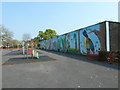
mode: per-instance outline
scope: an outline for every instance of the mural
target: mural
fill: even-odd
[[[44,49],[43,46],[43,41],[41,41],[40,44],[40,48],[43,49]]]
[[[52,50],[58,51],[56,50],[58,50],[57,45],[57,37],[53,37],[55,38],[52,38],[52,45],[51,43]]]
[[[45,44],[46,40],[42,41],[40,43],[40,48],[42,49],[46,49],[46,42]]]
[[[101,33],[102,29],[100,32],[100,25],[102,24],[97,24],[84,28],[80,29],[76,31],[71,32],[66,34],[61,35],[57,37],[56,37],[46,40],[40,42],[40,48],[50,50],[52,50],[64,52],[79,53],[84,54],[82,55],[91,54],[98,54],[100,49],[101,49],[101,44],[97,34]],[[81,36],[78,36],[79,35]],[[100,35],[99,36],[100,38]]]
[[[80,30],[80,53],[84,55],[88,54],[86,53],[91,54],[98,54],[98,52],[100,49],[100,41],[98,37],[97,36],[96,32],[100,31],[100,25],[98,24],[96,25],[94,25]]]
[[[53,40],[50,39],[46,40],[46,45],[45,45],[47,50],[51,50],[52,49],[51,46],[52,41]]]
[[[66,41],[65,43],[66,40],[65,39],[65,35],[62,35],[58,37],[58,51],[62,51],[62,52],[66,51],[65,46]]]
[[[75,32],[68,33],[66,36],[66,48],[68,52],[78,52],[78,31],[73,31]]]

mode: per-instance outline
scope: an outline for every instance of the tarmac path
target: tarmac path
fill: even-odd
[[[118,88],[118,70],[116,65],[113,65],[101,62],[96,61],[88,60],[83,56],[70,54],[56,52],[50,51],[38,50],[40,53],[40,58],[38,59],[31,59],[30,56],[28,60],[27,58],[22,55],[21,51],[15,50],[17,51],[13,51],[6,53],[7,52],[2,52],[4,53],[2,59],[3,57],[2,74],[2,87],[5,88]]]

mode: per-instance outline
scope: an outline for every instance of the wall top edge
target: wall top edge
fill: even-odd
[[[99,22],[95,24],[90,25],[79,29],[74,30],[70,32],[57,36],[57,37],[65,35],[70,33],[73,32],[79,31],[85,28],[87,28],[95,25],[104,23],[108,22],[119,23],[120,23],[120,22],[115,21],[111,21],[105,20],[106,21]],[[50,39],[52,39],[51,37]],[[49,40],[48,38],[47,40]],[[53,38],[54,38],[54,37],[53,36]]]

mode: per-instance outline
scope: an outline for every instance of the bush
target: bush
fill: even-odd
[[[102,61],[107,61],[107,60],[109,53],[108,51],[99,51],[99,60]]]
[[[102,61],[109,61],[108,57],[109,58],[110,58],[109,55],[111,52],[112,54],[112,61],[118,63],[120,62],[120,51],[99,51],[99,60]]]

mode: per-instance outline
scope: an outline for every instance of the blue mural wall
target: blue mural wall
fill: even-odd
[[[43,41],[41,41],[40,44],[40,48],[43,49],[44,49],[43,46]]]
[[[66,48],[68,52],[78,52],[78,31],[73,31],[75,32],[71,32],[67,34],[66,35]]]
[[[58,37],[58,45],[57,43],[58,47],[58,51],[66,52],[64,51],[66,51],[66,47],[65,43],[66,39],[65,40],[65,35],[62,35]]]
[[[42,49],[46,49],[46,40],[42,41],[40,43],[40,48]]]
[[[99,31],[100,33],[100,24],[96,24],[85,28],[80,29],[66,34],[46,40],[40,42],[40,48],[50,50],[60,51],[63,52],[67,52],[80,53],[84,55],[89,54],[98,54],[98,53],[101,48],[101,46],[100,48],[101,44],[97,34],[98,34]]]
[[[52,39],[51,47],[52,49],[53,50],[57,51],[58,50],[57,43],[57,37],[55,37],[53,38]]]
[[[45,44],[46,43],[46,45],[45,45],[47,50],[51,50],[52,49],[51,46],[52,41],[53,40],[50,39],[46,40]]]
[[[100,31],[100,25],[98,24],[96,25],[94,25],[80,30],[80,53],[84,55],[88,54],[86,53],[91,54],[98,54],[98,52],[100,49],[100,41],[96,33],[96,31]]]

